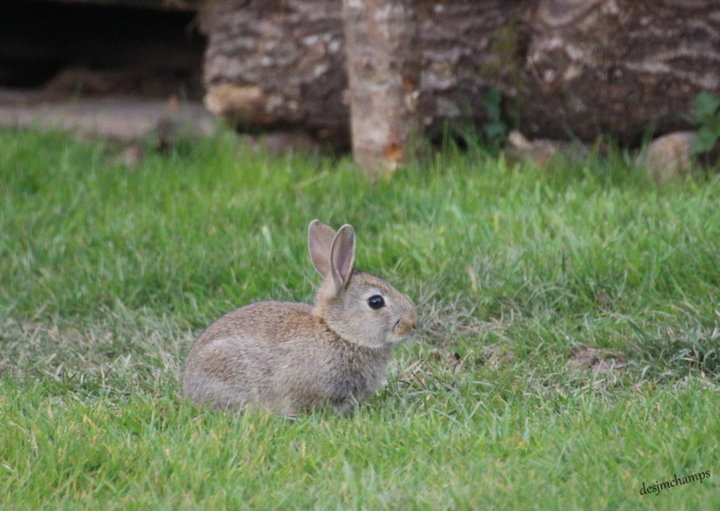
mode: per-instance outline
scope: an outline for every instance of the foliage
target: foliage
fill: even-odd
[[[720,138],[720,98],[709,92],[703,91],[696,96],[693,104],[692,121],[698,127],[696,142],[692,150],[696,154],[706,153],[712,150]]]
[[[482,126],[482,132],[486,143],[493,147],[500,147],[504,144],[507,137],[508,128],[502,118],[502,95],[499,89],[495,88],[490,88],[486,94],[483,103],[488,120]]]

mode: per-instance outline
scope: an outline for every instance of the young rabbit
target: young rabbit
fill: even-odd
[[[357,403],[378,390],[385,382],[386,369],[391,357],[392,346],[408,337],[416,329],[417,315],[410,300],[381,278],[354,269],[355,235],[351,225],[343,225],[337,232],[316,219],[308,226],[308,242],[311,261],[324,280],[316,295],[314,305],[272,301],[255,303],[232,311],[211,324],[196,341],[187,358],[183,382],[183,394],[197,404],[205,403],[221,409],[238,409],[257,404],[280,414],[289,415],[326,403],[339,413],[352,412]]]

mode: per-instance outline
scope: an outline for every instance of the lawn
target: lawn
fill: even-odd
[[[473,148],[462,153],[450,148],[384,182],[368,184],[347,161],[312,155],[279,158],[246,150],[229,135],[180,144],[167,154],[151,154],[136,168],[120,167],[109,144],[75,141],[60,134],[0,131],[0,504],[3,509],[703,509],[720,509],[720,175],[701,175],[654,187],[629,167],[622,153],[581,165],[560,164],[543,172]],[[349,418],[322,411],[290,419],[259,412],[230,414],[193,407],[178,396],[183,360],[194,338],[209,322],[236,306],[264,299],[310,301],[318,281],[307,255],[305,228],[312,218],[354,225],[358,236],[357,266],[387,279],[416,302],[423,327],[413,340],[397,348],[387,387]],[[641,496],[642,487],[706,472],[708,477]]]

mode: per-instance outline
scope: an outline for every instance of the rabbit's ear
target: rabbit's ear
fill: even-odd
[[[336,232],[329,226],[316,219],[311,221],[308,227],[308,244],[311,260],[315,268],[322,277],[327,277],[330,267],[330,256],[332,245]]]
[[[355,235],[353,227],[345,223],[337,232],[334,238],[330,254],[330,266],[332,279],[336,294],[346,287],[352,274],[354,264],[355,250]]]

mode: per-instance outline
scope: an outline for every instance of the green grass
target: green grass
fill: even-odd
[[[181,144],[168,155],[152,154],[136,169],[112,165],[114,151],[100,143],[79,143],[59,134],[0,132],[0,500],[3,509],[254,509],[287,508],[356,509],[720,509],[720,178],[715,174],[653,187],[627,167],[623,156],[541,172],[472,150],[462,155],[450,149],[386,182],[369,184],[347,163],[318,156],[275,158],[242,150],[230,136]],[[416,301],[424,328],[415,340],[398,348],[387,388],[363,404],[351,419],[320,411],[291,420],[257,412],[235,415],[195,408],[178,397],[182,360],[197,333],[220,314],[236,306],[263,299],[310,301],[317,280],[306,253],[305,227],[315,217],[333,224],[352,223],[358,232],[357,266],[385,277]],[[623,367],[598,371],[568,363],[581,344],[601,347]],[[641,497],[641,486],[706,471],[711,478]]]

